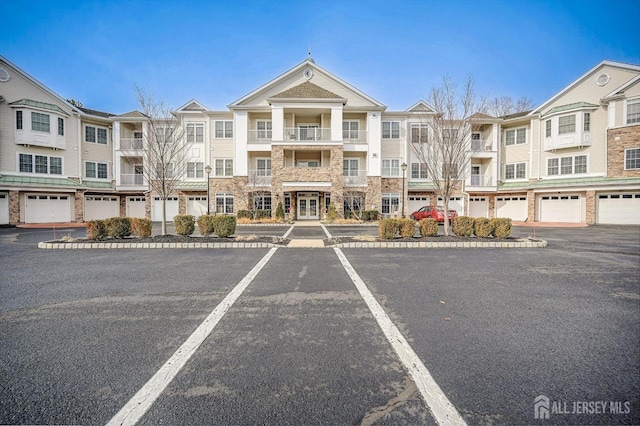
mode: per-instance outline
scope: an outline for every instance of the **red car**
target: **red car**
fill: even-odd
[[[410,218],[418,221],[425,218],[429,217],[434,219],[438,222],[444,222],[444,208],[441,206],[436,207],[428,206],[424,206],[417,211],[412,213],[410,216]],[[450,221],[458,215],[456,210],[450,209],[448,217]]]

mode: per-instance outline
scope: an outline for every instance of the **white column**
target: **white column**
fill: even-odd
[[[369,176],[381,176],[381,112],[369,112],[367,115],[367,132],[368,154],[367,163],[368,161],[367,174]]]
[[[272,141],[284,141],[284,108],[279,106],[272,106]]]
[[[343,113],[343,109],[340,105],[340,107],[331,107],[331,141],[343,141],[342,132]]]
[[[234,125],[235,156],[234,158],[235,176],[248,176],[248,152],[247,148],[248,138],[248,111],[238,111],[234,113]]]

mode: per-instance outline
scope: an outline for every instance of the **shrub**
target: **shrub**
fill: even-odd
[[[435,219],[428,217],[430,218],[425,218],[419,221],[419,225],[420,233],[421,237],[432,237],[438,235],[438,223]]]
[[[376,210],[370,210],[366,211],[368,214],[368,219],[366,220],[374,221],[378,220],[379,216],[379,212]]]
[[[131,231],[130,220],[128,217],[113,217],[105,220],[106,233],[110,236],[116,238],[123,238],[127,236],[131,235]]]
[[[105,221],[101,220],[92,220],[87,223],[87,238],[93,240],[101,239],[107,235]]]
[[[254,214],[252,211],[248,210],[238,210],[237,214],[237,218],[240,219],[250,219],[250,220],[254,218]]]
[[[338,215],[334,202],[330,202],[329,206],[327,210],[326,219],[327,221],[331,222],[337,219]]]
[[[222,238],[228,237],[234,234],[236,230],[236,217],[232,216],[213,216],[213,230],[217,237]]]
[[[284,220],[285,214],[284,215],[284,210],[282,204],[282,202],[278,202],[277,208],[276,209],[275,216],[277,219]]]
[[[467,237],[472,235],[474,232],[474,226],[475,222],[474,218],[467,216],[459,216],[452,219],[452,229],[455,235],[459,236],[463,236]]]
[[[195,220],[193,215],[176,215],[174,218],[175,230],[178,235],[186,236],[190,236],[195,230]]]
[[[507,238],[511,235],[511,231],[512,221],[510,218],[492,218],[491,221],[494,227],[493,234],[496,238]]]
[[[394,238],[398,233],[400,228],[400,224],[399,220],[390,218],[388,219],[383,219],[379,221],[379,237],[382,239],[390,239]]]
[[[416,229],[416,222],[412,219],[408,218],[404,218],[399,220],[399,231],[402,238],[411,238],[414,236]]]
[[[131,234],[142,238],[151,236],[152,232],[152,221],[148,219],[142,218],[131,218],[130,221],[131,230]]]
[[[199,231],[202,236],[210,236],[214,231],[214,218],[217,216],[211,215],[202,215],[197,218],[197,223]]]
[[[254,212],[254,216],[253,219],[257,219],[270,218],[272,217],[272,211],[269,209],[265,209],[261,210],[257,210]]]
[[[493,229],[493,225],[490,219],[481,217],[475,219],[475,233],[476,237],[483,238],[487,238],[492,235]]]

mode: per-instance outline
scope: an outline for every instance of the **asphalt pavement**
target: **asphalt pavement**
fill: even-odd
[[[540,237],[550,242],[546,249],[390,249],[344,250],[344,254],[455,408],[469,424],[536,424],[534,398],[547,396],[550,424],[640,424],[640,227],[594,226],[586,228],[514,228],[514,235]],[[37,250],[36,242],[50,238],[51,230],[2,228],[0,234],[0,424],[105,424],[117,414],[262,259],[267,249],[169,250]],[[141,418],[139,424],[434,424],[434,415],[347,274],[333,249],[281,249],[276,250]],[[376,227],[329,227],[331,235],[375,234]],[[290,227],[244,227],[239,230],[257,235],[283,235]],[[300,238],[316,238],[313,230],[300,230]],[[58,233],[82,231],[58,229]]]

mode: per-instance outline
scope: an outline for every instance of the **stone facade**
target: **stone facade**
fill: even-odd
[[[625,170],[625,149],[632,148],[640,148],[640,125],[609,129],[607,132],[607,174],[609,178],[630,177],[640,177],[640,169],[630,170]]]
[[[9,223],[12,225],[16,225],[20,223],[20,191],[9,191]]]
[[[585,222],[590,225],[596,223],[596,194],[594,190],[586,190],[586,198],[585,202],[586,212]]]
[[[75,222],[82,222],[84,219],[84,191],[77,190],[74,195],[74,212]]]

